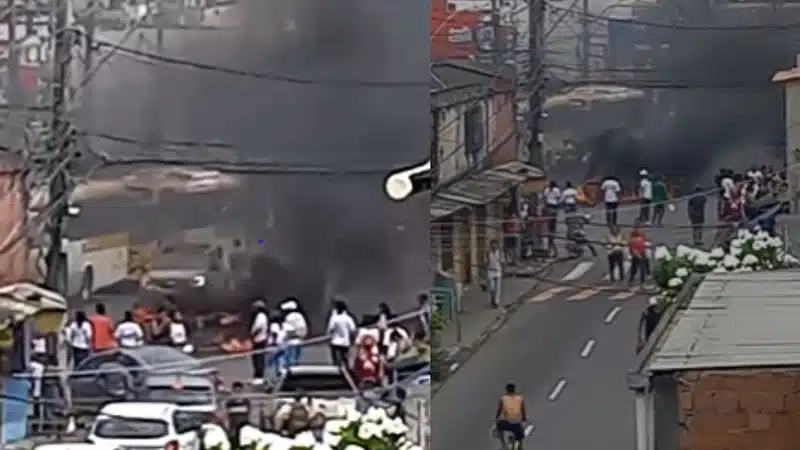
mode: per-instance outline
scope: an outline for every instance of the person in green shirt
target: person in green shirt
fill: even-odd
[[[653,186],[653,192],[652,201],[654,206],[653,213],[653,225],[658,227],[662,226],[665,209],[669,200],[669,193],[663,176],[658,176]]]

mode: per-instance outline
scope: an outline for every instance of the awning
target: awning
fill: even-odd
[[[435,193],[431,199],[431,218],[436,219],[450,215],[464,208],[471,206],[481,206],[491,202],[512,188],[526,181],[544,178],[544,172],[538,168],[516,161],[507,163],[473,174],[468,174]]]
[[[0,329],[6,328],[14,321],[19,321],[46,311],[56,312],[63,316],[67,309],[66,299],[59,294],[31,283],[23,282],[0,287]]]

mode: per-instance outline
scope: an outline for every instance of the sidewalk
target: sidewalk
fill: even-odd
[[[440,333],[440,343],[446,354],[445,363],[448,368],[445,378],[453,373],[498,330],[504,325],[507,319],[519,306],[522,299],[537,286],[538,280],[529,276],[505,276],[501,291],[501,308],[492,308],[489,303],[488,294],[479,287],[472,288],[463,294],[461,300],[461,311]],[[547,271],[556,261],[549,261],[538,266],[539,271]]]

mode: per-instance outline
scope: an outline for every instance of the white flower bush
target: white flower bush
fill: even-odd
[[[207,425],[204,444],[207,449],[216,450],[246,449],[251,450],[421,450],[408,439],[408,427],[401,419],[389,417],[383,408],[370,408],[364,415],[352,408],[348,408],[346,418],[338,420],[327,420],[324,428],[319,434],[309,431],[301,433],[292,438],[287,438],[275,433],[263,431],[251,426],[244,426],[240,432],[238,445],[232,446],[224,431],[209,433],[211,428]]]
[[[736,236],[731,242],[727,251],[719,247],[707,251],[682,245],[678,246],[673,253],[665,247],[657,247],[654,253],[655,263],[653,278],[659,290],[658,301],[672,301],[680,291],[691,274],[696,273],[731,273],[773,270],[796,266],[800,264],[797,258],[784,252],[782,240],[759,230],[751,231],[742,229],[738,231]]]

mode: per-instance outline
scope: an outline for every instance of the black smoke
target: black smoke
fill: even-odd
[[[332,86],[321,83],[297,84],[231,75],[184,66],[163,66],[121,54],[114,55],[95,77],[92,102],[84,107],[85,128],[145,140],[152,136],[154,104],[161,107],[160,122],[165,138],[223,142],[233,146],[236,158],[343,167],[391,167],[423,161],[428,154],[428,91],[426,86],[382,88]],[[389,301],[400,309],[414,304],[414,293],[428,285],[428,206],[424,200],[399,205],[386,200],[381,192],[382,174],[328,176],[306,175],[248,175],[248,192],[231,198],[229,211],[241,212],[239,219],[259,224],[267,207],[274,207],[277,228],[268,233],[264,251],[287,269],[277,278],[261,280],[264,286],[287,285],[287,291],[299,291],[317,313],[326,309],[323,292],[348,294],[356,309],[365,310],[379,301]],[[225,30],[171,30],[165,33],[165,53],[172,57],[253,72],[317,79],[395,81],[428,80],[428,6],[425,1],[349,0],[326,2],[303,0],[245,0],[217,18]],[[154,150],[93,139],[94,149],[113,155],[152,154]],[[146,51],[155,52],[155,33],[148,29],[123,45]],[[230,157],[229,152],[197,149],[184,151],[203,158]],[[122,33],[99,33],[100,40],[118,41]]]

